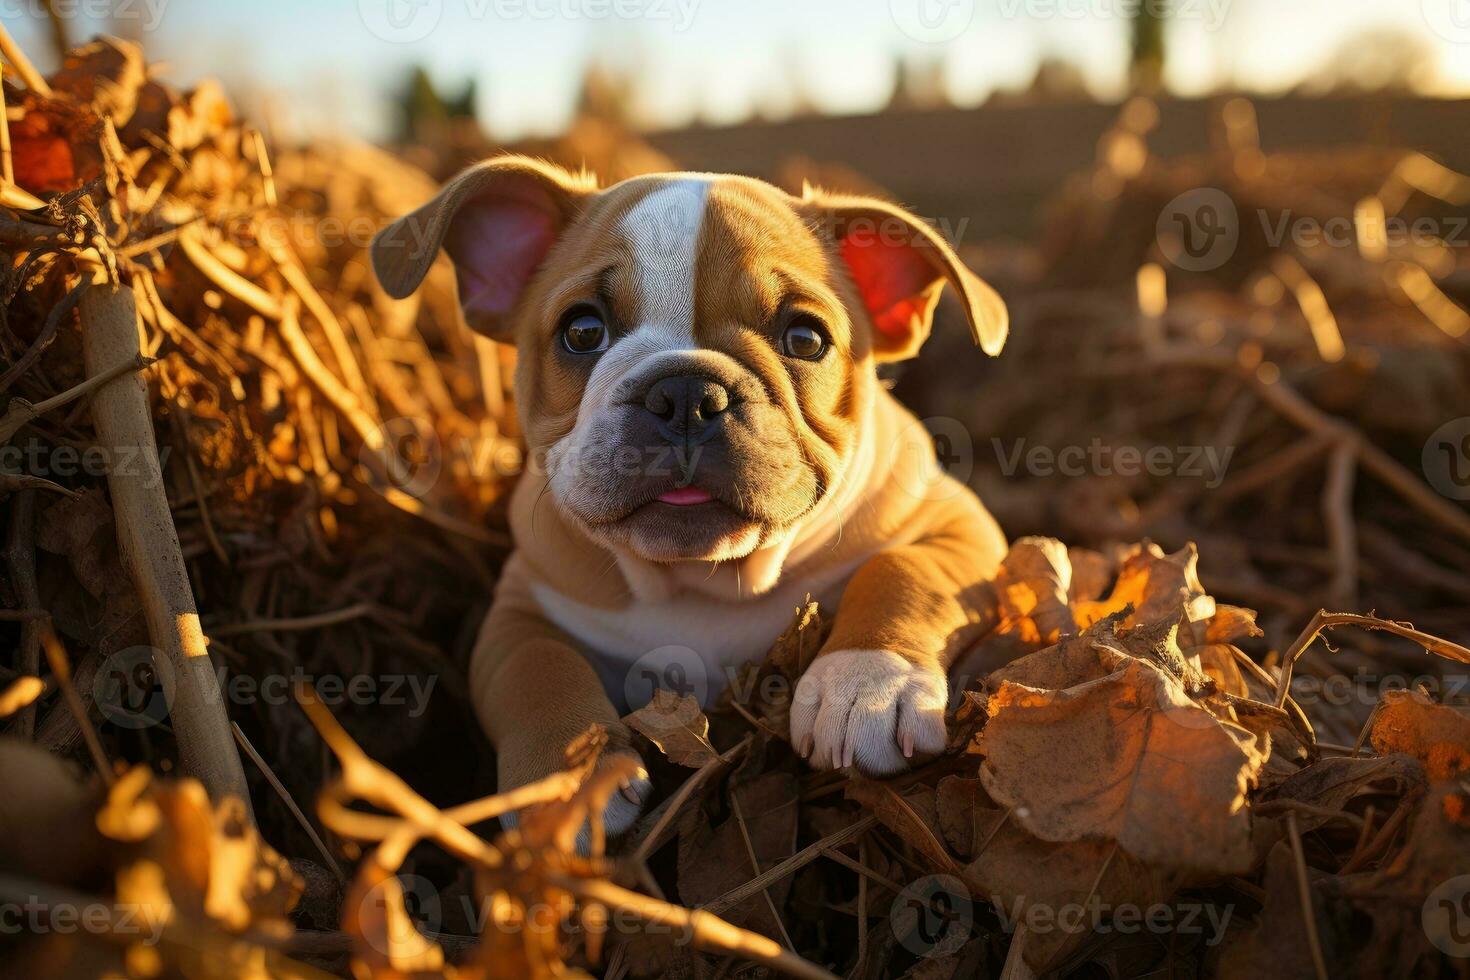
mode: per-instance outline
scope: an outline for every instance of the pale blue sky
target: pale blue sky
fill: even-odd
[[[382,135],[389,121],[387,95],[412,63],[425,63],[436,80],[451,85],[477,78],[482,116],[502,136],[554,133],[565,124],[583,67],[591,57],[637,67],[640,80],[635,108],[653,124],[736,121],[756,109],[776,115],[789,106],[795,81],[827,112],[861,112],[881,106],[892,88],[897,58],[938,58],[953,97],[964,105],[979,102],[996,89],[1024,85],[1043,56],[1056,55],[1078,64],[1099,97],[1121,93],[1127,54],[1127,11],[1140,0],[230,0],[57,0],[65,10],[112,11],[120,33],[140,36],[151,58],[169,61],[171,78],[185,82],[211,73],[224,79],[238,100],[270,95],[279,118],[292,130]],[[1181,93],[1196,94],[1230,81],[1261,91],[1283,90],[1319,68],[1349,40],[1382,25],[1422,38],[1430,54],[1423,69],[1426,87],[1444,94],[1470,94],[1470,0],[1175,0],[1169,83]],[[0,16],[27,49],[47,61],[40,0],[0,0]],[[87,36],[107,26],[93,17],[72,22],[72,36]]]

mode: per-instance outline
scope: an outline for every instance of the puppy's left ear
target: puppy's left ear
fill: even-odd
[[[875,357],[881,361],[896,361],[914,356],[930,333],[935,309],[946,282],[954,289],[965,312],[975,342],[989,355],[999,354],[1008,333],[1008,312],[997,292],[967,268],[943,237],[923,220],[897,206],[876,198],[827,194],[807,188],[804,201],[835,242],[872,321]]]

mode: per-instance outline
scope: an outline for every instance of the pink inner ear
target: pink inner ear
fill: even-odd
[[[886,243],[880,240],[859,241],[857,237],[848,237],[841,242],[842,256],[850,271],[877,330],[895,340],[906,340],[912,333],[912,318],[923,313],[926,303],[925,293],[936,279],[936,272],[911,245]]]
[[[517,200],[494,199],[467,203],[455,218],[444,245],[456,264],[461,302],[470,318],[479,315],[498,317],[508,313],[555,241],[558,226],[554,215],[545,207]]]

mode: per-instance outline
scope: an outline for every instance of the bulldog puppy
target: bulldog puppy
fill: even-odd
[[[422,281],[441,246],[454,262],[463,312],[472,328],[517,347],[516,400],[532,466],[515,488],[509,512],[517,548],[506,564],[472,659],[470,682],[480,717],[497,750],[501,791],[561,770],[565,745],[594,722],[607,727],[613,752],[634,752],[620,717],[630,669],[651,650],[685,647],[711,700],[742,665],[762,658],[808,592],[836,614],[831,636],[793,693],[792,741],[813,766],[890,774],[945,745],[946,666],[994,624],[995,604],[989,582],[1006,550],[1003,533],[973,493],[938,470],[930,434],[878,383],[875,365],[912,356],[926,337],[944,284],[956,291],[979,346],[995,355],[1008,332],[1005,305],[924,222],[888,202],[807,191],[799,199],[754,178],[690,173],[644,176],[600,190],[594,180],[529,158],[502,157],[471,167],[449,182],[435,199],[383,230],[371,248],[374,269],[388,294],[404,298]],[[604,824],[613,835],[631,825],[649,788],[643,779],[612,800]]]

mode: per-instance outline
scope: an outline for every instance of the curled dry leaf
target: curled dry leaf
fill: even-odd
[[[1000,805],[1014,807],[1016,820],[1034,835],[1049,841],[1114,839],[1132,856],[1167,867],[1238,873],[1249,868],[1253,857],[1245,795],[1266,757],[1255,736],[1237,725],[1221,721],[1189,698],[1179,680],[1148,661],[1133,658],[1098,639],[1110,633],[1111,620],[1073,641],[1032,655],[1006,671],[992,689],[988,704],[990,717],[977,747],[986,758],[979,773],[988,792]],[[1017,677],[1046,682],[1045,686],[1022,683]]]
[[[1422,761],[1431,781],[1458,779],[1470,774],[1470,717],[1451,707],[1435,703],[1419,691],[1384,691],[1375,715],[1371,736],[1372,747],[1381,754],[1404,752]]]
[[[1085,628],[1102,619],[1133,607],[1123,626],[1177,618],[1182,610],[1186,620],[1191,623],[1209,620],[1216,612],[1214,599],[1205,593],[1197,574],[1198,552],[1193,543],[1168,556],[1155,544],[1145,543],[1136,546],[1124,559],[1112,591],[1104,601],[1077,601],[1073,611],[1079,627]]]
[[[1068,602],[1072,583],[1072,567],[1065,545],[1052,538],[1029,537],[1020,539],[1012,545],[997,574],[995,583],[1001,614],[997,632],[1016,634],[1021,643],[1031,650],[1057,642],[1060,637],[1078,631]]]
[[[718,756],[708,738],[709,722],[695,698],[687,694],[677,694],[657,687],[650,703],[625,717],[624,722],[631,728],[648,738],[675,764],[698,769]]]

